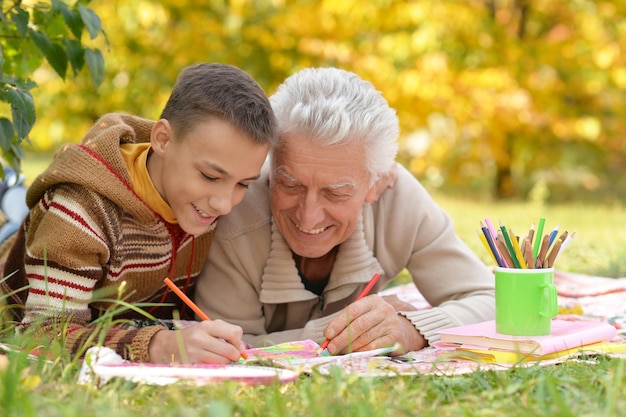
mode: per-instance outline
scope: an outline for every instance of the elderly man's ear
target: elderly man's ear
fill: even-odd
[[[383,173],[379,174],[378,180],[376,182],[370,189],[366,198],[366,202],[373,203],[377,201],[386,189],[392,188],[394,186],[397,179],[397,163],[394,162],[390,168],[390,169]]]

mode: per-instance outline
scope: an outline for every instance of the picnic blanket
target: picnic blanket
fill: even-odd
[[[612,278],[592,276],[562,271],[555,271],[554,283],[557,288],[559,311],[558,318],[568,320],[591,320],[607,322],[616,328],[617,336],[614,342],[626,343],[626,278]],[[523,366],[547,366],[578,358],[581,354],[568,354],[549,360],[508,363],[486,363],[455,357],[453,350],[437,349],[432,346],[416,352],[410,352],[398,358],[379,357],[373,358],[359,358],[341,363],[346,373],[362,376],[384,376],[424,374],[433,375],[457,375],[482,370],[500,370]],[[401,300],[412,304],[417,308],[430,308],[429,304],[412,283],[384,289],[379,295],[395,295]],[[315,369],[321,373],[328,374],[332,365],[323,364]],[[626,358],[626,352],[594,352]],[[585,361],[592,361],[588,355],[595,353],[591,350],[583,351],[586,356]]]
[[[561,363],[567,360],[581,360],[580,350],[541,361],[521,361],[505,363],[482,362],[460,357],[451,349],[428,348],[408,353],[399,357],[378,356],[354,357],[348,355],[339,361],[300,361],[294,366],[288,366],[298,374],[302,373],[330,375],[335,367],[340,367],[342,372],[362,377],[393,377],[407,375],[457,375],[482,370],[500,370],[523,366],[547,366]],[[626,343],[625,313],[626,309],[626,278],[611,278],[590,276],[562,271],[555,271],[554,281],[557,288],[559,309],[559,318],[570,320],[588,320],[605,321],[616,327],[618,334],[616,341]],[[394,295],[420,309],[426,309],[431,307],[414,285],[412,283],[392,287],[381,292],[380,295]],[[135,379],[142,374],[146,383],[154,380],[143,374],[145,370],[139,365],[126,364],[124,370],[131,369]],[[626,351],[615,353],[597,352],[587,350],[584,360],[592,363],[594,352],[622,357],[626,357]],[[119,373],[119,369],[109,367],[104,364],[98,369],[94,368],[90,371],[105,377],[112,370]],[[199,370],[203,383],[210,379],[207,370]],[[169,372],[167,376],[172,377],[170,368],[177,372],[177,367],[165,367]],[[282,382],[294,379],[283,377]],[[247,375],[252,382],[258,380]],[[156,368],[145,368],[153,372]],[[285,366],[283,362],[276,366]],[[236,370],[241,374],[241,368]]]

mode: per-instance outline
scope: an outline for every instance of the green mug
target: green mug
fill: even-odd
[[[496,314],[496,331],[501,334],[527,336],[549,335],[551,331],[551,323],[553,318],[557,316],[558,310],[557,290],[553,283],[554,268],[534,269],[502,268],[498,266],[495,270]]]

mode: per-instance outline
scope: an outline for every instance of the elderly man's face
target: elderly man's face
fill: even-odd
[[[365,150],[363,146],[349,145],[319,146],[307,140],[285,137],[286,143],[282,150],[274,154],[274,169],[271,176],[270,192],[272,213],[275,223],[292,250],[298,255],[309,258],[321,257],[348,238],[359,220],[362,207],[364,203],[373,201],[375,194],[374,188],[369,186],[369,177],[365,167]]]

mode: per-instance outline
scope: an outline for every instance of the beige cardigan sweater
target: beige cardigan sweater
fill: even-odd
[[[398,166],[398,178],[394,187],[386,191],[376,203],[364,205],[362,212],[362,222],[340,247],[329,281],[321,297],[306,290],[299,277],[289,248],[272,223],[269,202],[268,167],[266,163],[260,179],[252,185],[242,203],[221,219],[217,227],[208,260],[197,284],[196,299],[200,307],[214,319],[220,318],[242,327],[248,344],[258,345],[310,338],[320,342],[324,339],[323,330],[335,314],[355,299],[375,272],[382,274],[373,292],[379,291],[406,268],[418,289],[433,307],[427,310],[402,312],[429,342],[437,340],[439,329],[493,319],[495,306],[493,274],[455,233],[451,219],[434,201],[417,180],[403,166]]]

